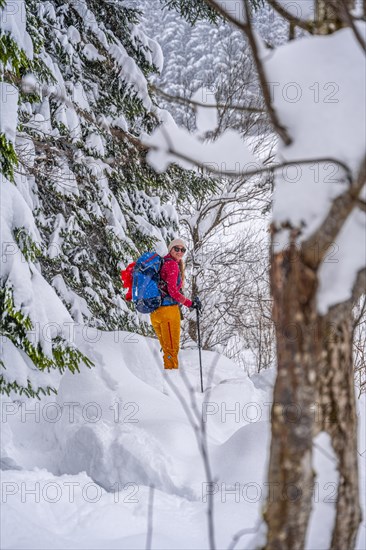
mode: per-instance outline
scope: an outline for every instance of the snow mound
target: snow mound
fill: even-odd
[[[74,375],[68,370],[59,380],[58,395],[40,400],[2,398],[2,501],[3,507],[1,543],[4,548],[85,548],[122,549],[145,548],[150,496],[154,494],[152,548],[210,548],[207,533],[207,496],[213,492],[217,548],[227,548],[238,529],[251,529],[257,524],[266,494],[266,473],[270,431],[269,414],[274,374],[271,370],[250,378],[231,361],[215,353],[202,352],[204,394],[200,392],[200,381],[197,348],[180,351],[180,370],[163,371],[158,341],[126,332],[105,332],[75,324],[73,335],[75,345],[94,362],[95,366]],[[194,420],[205,424],[212,479],[208,482],[194,431],[180,400],[184,399]],[[319,474],[323,481],[327,465],[318,464]],[[311,541],[321,537],[317,529],[309,535]],[[244,537],[239,547],[244,548],[249,539]],[[361,530],[357,549],[364,543]]]
[[[7,465],[23,469],[44,468],[55,475],[87,473],[96,483],[108,491],[113,491],[116,483],[152,484],[163,491],[191,499],[200,498],[200,482],[204,477],[203,465],[197,460],[198,450],[195,435],[175,392],[165,381],[157,341],[126,332],[103,332],[75,324],[74,336],[76,345],[95,363],[95,368],[82,370],[80,374],[74,375],[68,370],[60,379],[57,396],[49,397],[39,402],[19,399],[15,402],[4,398],[3,407],[5,426],[3,445],[3,455]],[[225,395],[233,389],[219,383],[232,375],[241,384],[235,386],[244,399],[254,399],[256,392],[261,395],[241,370],[228,360],[206,351],[203,355],[205,370],[204,383],[216,384],[212,395],[214,399],[226,399]],[[181,366],[190,384],[199,390],[199,376],[196,350],[188,350],[181,353]],[[208,427],[213,446],[224,441],[238,426],[229,423],[221,435],[217,423],[209,422]],[[176,390],[187,398],[189,391],[179,371],[169,374]],[[198,462],[194,477],[190,466],[193,460]],[[197,406],[200,410],[203,396],[197,394]],[[210,376],[210,361],[214,371]]]

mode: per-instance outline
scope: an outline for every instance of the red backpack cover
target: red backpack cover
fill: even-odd
[[[137,262],[132,262],[132,263],[128,265],[126,269],[122,270],[121,270],[120,274],[123,286],[123,288],[127,288],[127,292],[125,298],[128,302],[132,300],[132,294],[133,274],[133,270],[136,263]]]

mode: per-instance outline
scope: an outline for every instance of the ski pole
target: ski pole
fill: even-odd
[[[200,374],[200,379],[201,389],[201,393],[203,393],[203,383],[202,368],[201,349],[200,327],[199,321],[199,317],[200,313],[198,308],[196,309],[197,319],[197,328],[198,346],[199,354]]]

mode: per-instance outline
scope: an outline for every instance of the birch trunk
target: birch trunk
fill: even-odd
[[[273,313],[276,329],[278,373],[274,390],[272,413],[272,436],[268,479],[269,490],[265,514],[268,530],[266,549],[296,550],[304,547],[306,532],[311,509],[314,480],[312,459],[314,412],[313,408],[316,385],[316,368],[321,352],[319,341],[314,335],[318,328],[319,318],[316,312],[315,294],[317,286],[317,280],[314,271],[307,267],[293,245],[288,253],[277,254],[273,257],[271,272],[271,281],[273,301]]]
[[[361,518],[361,510],[359,500],[358,462],[357,443],[357,420],[354,381],[353,356],[352,301],[332,309],[323,320],[324,347],[325,347],[318,380],[318,397],[321,415],[319,428],[329,433],[338,462],[339,481],[336,508],[336,518],[332,536],[331,549],[336,550],[355,548],[356,537]]]
[[[312,464],[313,436],[322,429],[329,433],[338,463],[339,479],[336,515],[331,544],[333,550],[350,550],[354,547],[361,516],[359,501],[357,450],[357,421],[355,409],[354,381],[352,349],[352,301],[336,306],[323,318],[317,313],[316,294],[320,261],[311,261],[303,248],[298,253],[293,245],[288,254],[280,253],[273,256],[271,268],[271,283],[273,302],[273,317],[276,327],[278,375],[275,384],[272,411],[272,436],[268,477],[269,489],[264,517],[268,528],[266,550],[295,550],[304,548],[307,529],[311,510],[314,479]],[[354,206],[355,199],[364,182],[364,165],[354,185],[355,192],[335,200],[332,208],[322,226],[307,242],[309,250],[319,239],[325,250],[336,236]],[[329,34],[350,23],[345,7],[353,9],[355,0],[316,0],[315,34]],[[320,406],[321,414],[320,422],[315,422],[314,412]],[[297,237],[293,229],[292,239]]]
[[[354,549],[361,516],[359,497],[357,438],[357,427],[352,348],[352,300],[331,309],[324,318],[317,314],[315,295],[317,287],[316,270],[307,266],[301,253],[292,246],[289,252],[275,255],[272,262],[271,279],[273,302],[273,316],[276,328],[278,372],[274,391],[272,413],[272,435],[268,481],[269,486],[265,515],[268,530],[266,550],[295,550],[304,548],[307,529],[312,506],[312,497],[315,478],[312,466],[313,437],[320,431],[326,431],[330,436],[338,463],[339,481],[336,508],[336,514],[331,543],[332,550]]]

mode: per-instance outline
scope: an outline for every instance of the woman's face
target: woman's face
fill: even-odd
[[[179,245],[180,246],[175,246],[171,249],[170,253],[173,258],[178,261],[183,258],[185,251],[186,251],[185,248]]]

